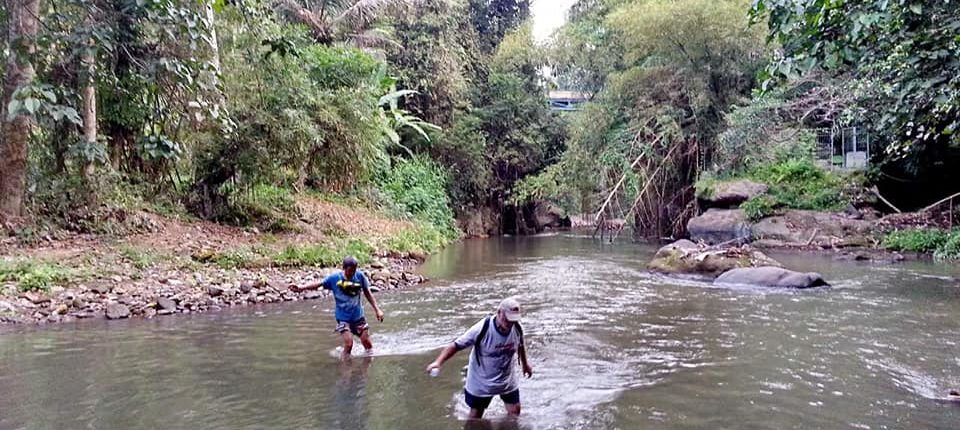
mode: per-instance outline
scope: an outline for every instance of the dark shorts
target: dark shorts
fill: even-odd
[[[343,333],[349,330],[353,335],[359,336],[365,331],[369,328],[367,323],[363,317],[358,320],[349,322],[341,321],[337,321],[338,323],[335,329],[335,333]]]
[[[466,404],[473,409],[484,410],[488,408],[491,402],[493,397],[487,397],[473,396],[469,391],[464,390]],[[519,389],[513,390],[515,391],[500,395],[501,400],[506,404],[512,405],[520,403],[520,396]]]

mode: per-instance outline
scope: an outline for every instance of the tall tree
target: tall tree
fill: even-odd
[[[8,41],[10,52],[7,62],[6,77],[3,88],[2,106],[0,110],[2,125],[0,139],[0,221],[18,217],[22,214],[25,188],[28,146],[33,119],[30,113],[32,107],[23,102],[25,110],[21,110],[20,103],[14,103],[17,90],[32,83],[36,74],[32,63],[36,48],[36,37],[39,25],[40,0],[7,0],[6,7],[8,14]],[[13,111],[7,111],[11,105],[15,106]]]
[[[413,0],[279,0],[282,7],[289,11],[301,22],[309,27],[316,42],[325,45],[331,45],[337,42],[348,42],[358,47],[378,47],[390,42],[385,33],[373,26],[374,22],[392,8],[411,4]]]

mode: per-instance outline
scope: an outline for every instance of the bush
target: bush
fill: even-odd
[[[774,198],[781,207],[810,210],[841,210],[845,205],[848,185],[841,176],[827,172],[813,164],[811,160],[801,159],[762,165],[755,169],[749,176],[753,179],[767,184],[770,188],[768,194]]]
[[[777,199],[769,195],[764,194],[759,196],[753,197],[742,204],[741,207],[748,219],[752,221],[757,221],[761,219],[775,214],[780,204]]]
[[[894,231],[885,235],[881,243],[884,248],[893,250],[926,253],[932,253],[936,260],[953,260],[960,259],[960,230],[947,230],[932,228],[920,228]]]
[[[0,282],[16,282],[20,291],[47,291],[52,286],[62,284],[69,281],[72,274],[70,270],[59,265],[45,262],[22,261],[18,262],[0,262]]]
[[[448,181],[446,173],[440,166],[424,157],[415,157],[408,160],[397,159],[391,169],[381,183],[382,190],[395,202],[403,208],[415,219],[430,224],[447,239],[456,239],[459,234],[446,190]]]
[[[218,218],[219,221],[242,226],[254,226],[262,230],[272,232],[285,232],[293,229],[290,219],[298,214],[298,210],[295,199],[288,189],[264,184],[259,184],[246,189],[226,188],[227,206]]]
[[[949,233],[943,230],[930,228],[931,229],[919,229],[899,230],[888,233],[883,239],[881,243],[884,248],[901,251],[928,253],[933,253],[947,242]]]
[[[718,180],[711,176],[705,176],[699,180],[695,184],[695,196],[700,199],[708,199],[712,197],[716,191],[716,187]]]
[[[960,260],[960,230],[954,230],[949,236],[945,243],[936,250],[933,257],[937,260]]]

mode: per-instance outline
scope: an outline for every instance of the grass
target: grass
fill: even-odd
[[[404,230],[390,237],[385,240],[385,245],[388,251],[397,252],[416,252],[428,254],[435,252],[441,249],[450,242],[450,238],[439,229],[428,224],[419,223],[416,227]]]
[[[303,245],[291,245],[286,247],[273,259],[274,265],[282,267],[323,266],[338,266],[346,256],[354,256],[362,264],[368,262],[375,251],[374,247],[364,241],[356,239],[352,239],[331,244]]]
[[[20,291],[48,291],[52,286],[65,284],[71,280],[75,275],[74,271],[54,263],[26,260],[12,262],[6,261],[0,261],[0,282],[12,282],[16,283]]]
[[[892,250],[914,252],[932,254],[936,260],[960,260],[960,229],[949,230],[934,228],[919,228],[893,231],[886,234],[880,243],[884,248]]]
[[[123,245],[118,250],[119,255],[130,262],[136,268],[142,270],[159,263],[170,260],[170,256],[161,254],[157,252],[130,245]]]

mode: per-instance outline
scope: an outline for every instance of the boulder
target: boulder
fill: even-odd
[[[802,273],[789,270],[778,267],[765,266],[763,267],[754,267],[733,269],[722,274],[715,280],[713,284],[730,284],[801,289],[829,285],[823,278],[821,274],[812,272]]]
[[[215,286],[211,285],[206,288],[206,291],[209,296],[213,297],[217,297],[223,294],[224,290],[224,289],[219,286]]]
[[[122,304],[116,303],[112,303],[107,305],[105,311],[105,315],[107,319],[119,319],[128,318],[131,312],[128,306]]]
[[[157,298],[157,306],[162,310],[168,310],[175,311],[177,306],[175,301],[169,298],[163,297]]]
[[[739,207],[739,205],[752,198],[763,194],[767,192],[769,188],[766,184],[756,182],[748,180],[734,180],[736,181],[718,182],[714,184],[708,195],[698,197],[703,207],[712,208],[721,208],[726,209]]]
[[[790,246],[852,247],[870,246],[868,238],[871,234],[875,223],[864,220],[852,219],[842,214],[803,210],[786,210],[782,214],[765,218],[751,226],[752,239],[756,241],[765,240],[784,242]]]
[[[467,238],[495,236],[499,234],[500,216],[493,209],[486,207],[468,207],[461,212],[458,217],[459,226]]]
[[[742,210],[738,209],[710,209],[702,214],[689,220],[687,226],[688,232],[692,240],[713,244],[735,242],[747,243],[752,239],[751,226]]]
[[[571,227],[572,224],[570,218],[563,209],[549,202],[542,201],[536,203],[534,210],[534,218],[537,226],[537,230],[567,228]]]
[[[713,249],[699,246],[688,240],[681,240],[661,248],[648,265],[649,269],[662,273],[671,274],[688,274],[712,276],[717,276],[726,271],[737,268],[763,266],[781,266],[779,263],[759,251],[746,247],[734,247],[722,249]]]

